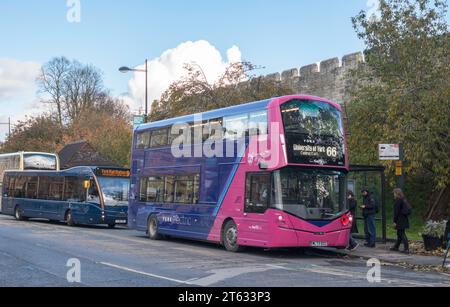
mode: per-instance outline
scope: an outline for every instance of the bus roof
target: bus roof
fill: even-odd
[[[25,155],[29,154],[36,155],[46,155],[57,156],[57,154],[53,153],[35,152],[27,152],[21,151],[23,152],[7,153],[1,154],[0,152],[0,157],[12,156],[24,154]]]
[[[290,95],[275,97],[269,99],[237,105],[233,106],[209,111],[201,113],[188,115],[159,121],[141,125],[134,130],[138,132],[150,129],[162,128],[174,125],[173,124],[194,122],[197,116],[201,116],[202,120],[208,120],[223,117],[262,110],[267,108],[271,102],[276,100],[281,104],[290,100],[296,99],[315,100],[325,102],[332,105],[337,108],[341,109],[339,104],[323,98],[315,96],[299,94],[294,95]]]
[[[38,175],[59,176],[82,175],[94,174],[98,169],[124,170],[130,170],[126,168],[112,167],[107,167],[85,166],[79,166],[59,171],[37,170],[31,170],[17,171],[19,170],[6,171],[5,174],[10,174],[19,175],[23,174],[34,175]]]
[[[201,116],[202,120],[206,120],[218,118],[226,116],[230,116],[239,114],[261,110],[266,108],[269,104],[272,99],[266,99],[268,100],[263,100],[229,107],[196,114],[183,116],[179,117],[155,122],[142,125],[136,128],[136,131],[143,131],[143,130],[159,128],[170,126],[179,123],[184,123],[193,122],[197,116]]]

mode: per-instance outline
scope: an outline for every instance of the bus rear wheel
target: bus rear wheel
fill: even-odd
[[[148,235],[151,240],[160,240],[161,238],[160,234],[158,232],[158,221],[156,217],[155,216],[151,216],[148,222]]]
[[[23,215],[22,211],[19,206],[16,206],[14,213],[15,213],[14,215],[16,220],[21,221],[25,221],[26,219]]]
[[[243,251],[243,247],[239,246],[238,243],[238,231],[237,226],[234,221],[230,220],[225,225],[223,233],[223,244],[225,248],[227,251],[235,253]]]
[[[75,221],[74,223],[72,212],[70,210],[66,213],[66,217],[65,221],[67,225],[67,226],[72,227],[76,226],[75,225]]]

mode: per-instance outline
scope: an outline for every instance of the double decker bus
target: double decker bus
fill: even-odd
[[[270,99],[142,125],[135,129],[132,153],[131,183],[128,227],[147,232],[150,239],[159,239],[166,236],[203,240],[222,244],[228,251],[236,252],[247,246],[266,248],[297,247],[328,247],[345,248],[348,244],[353,218],[349,212],[346,199],[347,177],[349,166],[342,109],[339,104],[317,97],[302,95],[294,95]]]
[[[127,225],[129,183],[130,169],[95,167],[76,167],[67,170],[59,171],[5,171],[4,176],[4,183],[2,193],[3,203],[2,214],[14,216],[18,220],[26,220],[32,218],[46,219],[52,221],[61,221],[66,222],[68,226],[83,225],[108,225],[111,229],[117,225]]]
[[[60,164],[59,163],[59,157],[55,154],[48,153],[28,152],[18,152],[16,153],[0,154],[0,191],[2,191],[3,179],[3,175],[5,171],[10,170],[17,170],[21,171],[26,170],[42,170],[59,171]],[[2,200],[0,196],[0,213],[2,210]]]

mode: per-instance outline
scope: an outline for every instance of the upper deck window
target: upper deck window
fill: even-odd
[[[267,110],[255,111],[257,112],[244,113],[236,115],[205,120],[198,123],[189,122],[184,125],[178,123],[172,127],[162,129],[146,131],[137,133],[135,149],[144,149],[162,147],[170,145],[181,136],[185,136],[184,143],[197,144],[195,143],[204,142],[226,140],[236,140],[248,136],[267,135],[268,131],[268,115]]]
[[[152,148],[166,146],[168,143],[168,129],[158,129],[160,130],[156,130],[152,131],[151,136],[150,147]]]
[[[281,109],[288,150],[289,163],[301,164],[345,166],[345,150],[344,133],[342,117],[340,110],[328,103],[319,101],[301,100],[293,100],[282,105]]]

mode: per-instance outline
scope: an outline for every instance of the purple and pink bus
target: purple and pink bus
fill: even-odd
[[[346,197],[349,165],[342,109],[339,104],[317,97],[301,95],[293,95],[270,99],[142,125],[135,129],[132,154],[131,186],[129,209],[129,228],[146,231],[151,239],[160,239],[167,236],[209,241],[222,244],[229,251],[236,252],[247,246],[266,248],[297,247],[328,247],[345,248],[348,244],[353,218],[348,211]]]

